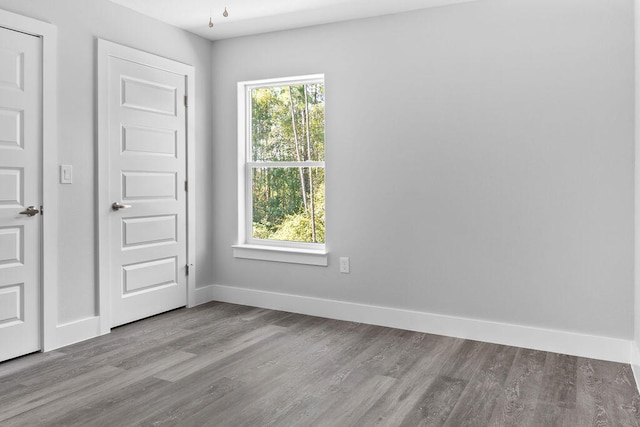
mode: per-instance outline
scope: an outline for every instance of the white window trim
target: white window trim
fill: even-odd
[[[250,120],[247,120],[250,103],[250,92],[253,88],[310,83],[324,80],[324,74],[311,75],[262,80],[239,82],[237,86],[238,124],[238,156],[237,160],[238,182],[238,244],[232,246],[234,257],[239,258],[323,266],[328,266],[328,254],[325,243],[284,242],[280,241],[257,239],[251,237],[252,225],[248,218],[247,212],[252,209],[252,195],[251,182],[247,175],[253,166],[274,167],[325,167],[325,162],[308,161],[304,162],[254,162],[247,158],[250,148]]]

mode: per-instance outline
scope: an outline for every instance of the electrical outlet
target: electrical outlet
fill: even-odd
[[[340,273],[346,274],[350,273],[350,262],[349,257],[341,257],[339,261],[340,265]]]

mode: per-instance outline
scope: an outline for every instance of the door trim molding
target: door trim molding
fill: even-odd
[[[186,131],[186,174],[189,185],[187,195],[187,252],[186,257],[188,264],[195,267],[196,251],[195,238],[196,234],[195,187],[195,87],[195,68],[189,65],[102,39],[97,39],[97,96],[96,121],[98,125],[96,159],[98,174],[97,201],[96,199],[98,236],[97,242],[98,288],[98,306],[100,322],[100,334],[110,333],[111,328],[109,254],[109,235],[108,216],[110,209],[109,200],[102,196],[108,194],[109,185],[108,104],[108,57],[115,57],[168,71],[185,76],[188,101]],[[187,303],[189,307],[195,305],[196,268],[191,268],[187,280]]]
[[[57,255],[58,225],[58,195],[57,176],[58,152],[57,97],[57,27],[48,23],[0,9],[0,26],[42,38],[42,180],[42,201],[44,208],[44,214],[42,218],[42,239],[41,243],[42,257],[42,273],[40,282],[41,330],[41,350],[46,351],[57,348],[58,304],[58,259]]]

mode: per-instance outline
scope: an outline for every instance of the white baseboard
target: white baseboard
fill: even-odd
[[[110,332],[112,328],[107,328],[105,332],[101,330],[100,317],[96,316],[60,325],[54,327],[51,333],[51,338],[45,341],[43,351],[51,351],[69,345],[100,336]],[[195,306],[209,302],[213,300],[213,286],[208,286],[195,289]]]
[[[194,307],[214,300],[213,294],[214,292],[214,285],[209,285],[204,287],[195,288],[195,293],[194,304],[189,307]]]
[[[460,338],[539,350],[624,363],[630,363],[632,342],[628,340],[509,324],[434,314],[394,308],[315,298],[219,285],[211,285],[199,290],[199,297],[202,303],[212,300],[285,311],[322,317],[389,327]]]
[[[57,326],[56,329],[56,336],[52,347],[43,349],[46,351],[52,350],[96,337],[101,335],[100,328],[100,317],[96,316]]]
[[[633,341],[631,344],[631,358],[630,363],[638,390],[640,391],[640,349],[637,342]]]

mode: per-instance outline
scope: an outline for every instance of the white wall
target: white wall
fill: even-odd
[[[640,158],[640,117],[637,112],[640,112],[640,82],[639,78],[640,66],[640,0],[634,0],[635,20],[635,128],[635,230],[634,267],[635,265],[634,280],[634,333],[631,358],[631,364],[636,380],[636,384],[640,386],[640,256]]]
[[[59,256],[59,323],[62,324],[97,315],[95,206],[96,170],[95,163],[96,135],[95,105],[96,71],[96,38],[102,38],[193,65],[196,71],[196,140],[198,181],[203,183],[198,187],[197,207],[202,214],[197,217],[199,277],[201,283],[210,283],[213,277],[209,262],[211,225],[208,213],[211,209],[210,190],[206,184],[211,182],[211,98],[211,57],[210,42],[199,37],[143,16],[105,0],[0,0],[0,8],[54,24],[58,27],[59,123],[59,160],[61,164],[71,164],[74,168],[74,184],[60,185]],[[57,176],[45,178],[57,180]]]
[[[404,309],[626,339],[633,337],[634,163],[633,0],[484,0],[476,2],[391,16],[215,42],[213,46],[213,253],[213,284]],[[326,74],[327,242],[331,260],[328,268],[233,259],[231,246],[236,240],[236,83],[240,81],[311,73]],[[351,256],[351,275],[338,274],[339,256]]]

